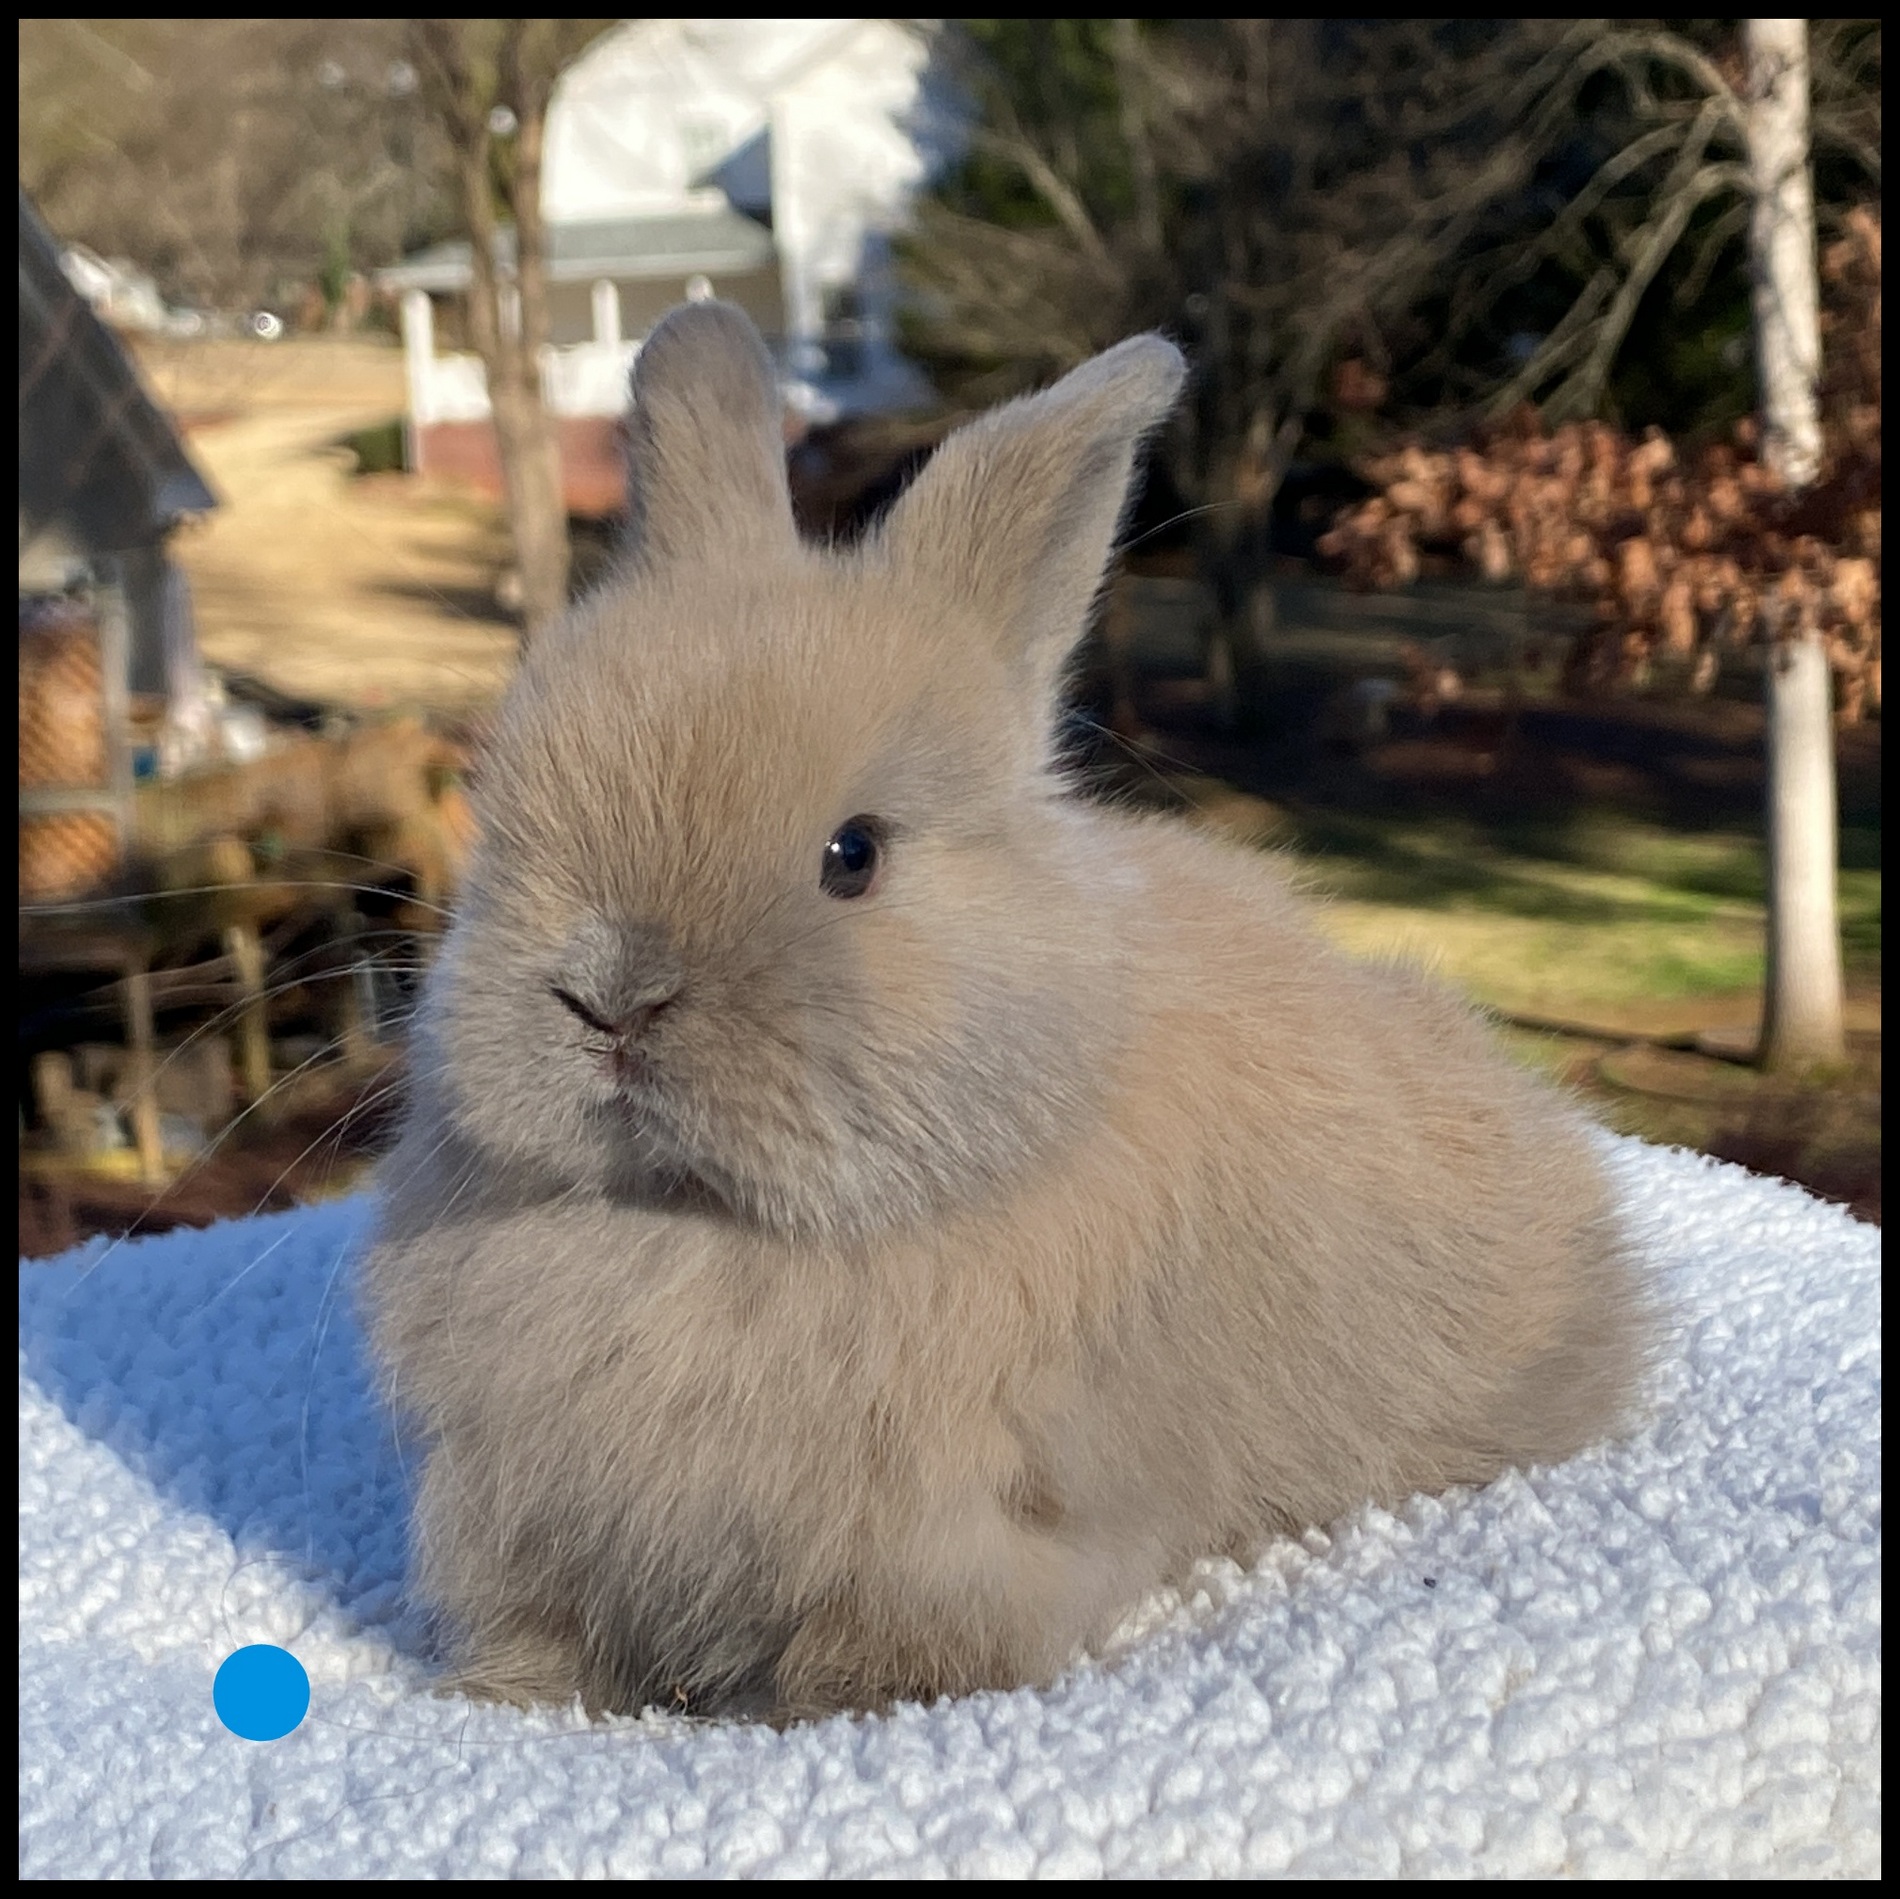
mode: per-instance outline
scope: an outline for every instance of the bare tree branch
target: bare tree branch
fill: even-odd
[[[1599,405],[1610,368],[1637,307],[1656,274],[1680,240],[1694,211],[1707,199],[1737,186],[1731,168],[1724,165],[1694,165],[1702,142],[1693,140],[1679,157],[1663,192],[1659,208],[1631,245],[1627,273],[1602,318],[1598,319],[1586,359],[1551,397],[1546,409],[1554,421],[1592,414]]]
[[[1108,249],[1078,194],[1065,183],[1053,165],[1019,129],[1012,132],[983,129],[974,134],[977,147],[1017,167],[1077,244],[1092,257],[1105,260]]]
[[[1683,279],[1676,287],[1674,295],[1676,308],[1691,309],[1703,295],[1716,265],[1724,253],[1746,231],[1748,206],[1745,201],[1739,199],[1711,222],[1703,234]]]
[[[1739,139],[1745,136],[1746,118],[1744,103],[1718,65],[1681,36],[1660,28],[1630,29],[1607,22],[1597,22],[1602,63],[1651,60],[1674,68],[1690,80],[1716,109],[1728,130]]]
[[[1117,19],[1113,21],[1111,37],[1118,87],[1122,134],[1128,150],[1135,197],[1135,227],[1138,240],[1149,252],[1158,252],[1162,244],[1161,220],[1157,168],[1145,110],[1140,41],[1137,25],[1133,19]]]

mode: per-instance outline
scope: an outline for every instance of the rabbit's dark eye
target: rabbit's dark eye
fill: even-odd
[[[826,893],[837,898],[851,898],[866,894],[875,878],[881,854],[882,827],[877,819],[862,814],[850,819],[835,832],[825,847],[820,882]]]

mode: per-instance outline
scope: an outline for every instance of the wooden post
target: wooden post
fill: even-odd
[[[238,1030],[239,1064],[245,1088],[253,1104],[263,1101],[272,1085],[263,953],[255,925],[247,921],[229,925],[223,933],[224,948],[235,966],[242,998]]]
[[[360,948],[361,918],[354,912],[338,920],[336,940],[345,954],[341,966],[332,973],[336,984],[335,1017],[343,1061],[351,1067],[361,1067],[373,1062],[377,1038],[370,973]]]
[[[142,958],[128,966],[125,982],[125,1020],[129,1058],[129,1110],[142,1179],[148,1184],[161,1185],[165,1178],[159,1116],[155,1089],[154,1026],[149,972]]]

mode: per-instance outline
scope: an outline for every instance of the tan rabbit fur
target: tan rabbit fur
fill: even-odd
[[[1410,973],[1353,963],[1324,944],[1272,861],[1174,822],[1077,800],[1050,762],[1057,689],[1104,572],[1142,438],[1165,417],[1185,372],[1167,341],[1140,337],[951,436],[869,541],[851,552],[801,546],[791,523],[771,365],[745,317],[713,302],[675,312],[640,353],[631,425],[636,534],[624,574],[533,646],[506,704],[478,801],[482,841],[417,1024],[413,1100],[362,1281],[379,1366],[428,1446],[416,1524],[417,1582],[476,1693],[794,1715],[1048,1680],[1187,1564],[1378,1501],[1568,1455],[1617,1427],[1644,1365],[1646,1309],[1583,1130],[1565,1104],[1500,1058],[1466,1009]],[[878,850],[870,888],[842,895],[820,877],[832,860],[870,835]]]

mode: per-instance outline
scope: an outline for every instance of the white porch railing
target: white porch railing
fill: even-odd
[[[491,413],[484,364],[473,352],[435,353],[432,312],[427,293],[412,290],[403,300],[403,326],[409,414],[412,425],[486,420]],[[619,338],[617,301],[596,297],[595,323],[605,334],[576,344],[543,350],[540,363],[543,400],[551,413],[563,416],[618,416],[626,408],[630,370],[639,345]],[[611,292],[611,284],[596,287]]]
[[[631,370],[639,346],[636,342],[592,341],[546,350],[540,364],[544,400],[551,414],[574,416],[619,416],[627,407]]]
[[[543,400],[551,414],[566,416],[617,416],[626,409],[630,372],[638,346],[632,343],[589,343],[544,350],[540,363]],[[411,358],[409,369],[411,417],[418,424],[485,420],[491,414],[484,365],[475,353],[458,352]]]
[[[845,413],[912,406],[929,400],[929,386],[881,339],[843,325],[833,333],[799,343],[781,336],[767,339],[779,364],[785,400],[810,423],[824,424]],[[640,343],[619,338],[617,300],[596,298],[595,325],[605,333],[575,344],[544,349],[540,362],[542,393],[549,412],[562,417],[619,417],[628,405],[630,376]],[[403,301],[404,339],[411,425],[484,421],[491,415],[484,364],[473,352],[435,353],[431,311],[426,293],[410,292]]]

